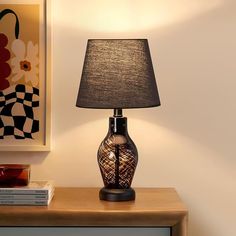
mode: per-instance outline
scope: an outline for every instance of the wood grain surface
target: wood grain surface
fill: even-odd
[[[171,227],[172,236],[187,236],[187,217],[188,211],[176,192],[173,188],[139,188],[135,189],[136,193],[136,201],[114,202],[101,201],[98,196],[99,188],[56,188],[54,198],[49,206],[0,206],[0,226],[56,226],[61,226],[70,227],[74,226],[83,227],[139,227]]]

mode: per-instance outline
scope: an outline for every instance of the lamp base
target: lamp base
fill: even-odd
[[[126,189],[109,189],[104,187],[100,190],[99,195],[100,200],[110,201],[115,202],[124,201],[128,201],[135,200],[135,193],[134,189],[130,188]]]

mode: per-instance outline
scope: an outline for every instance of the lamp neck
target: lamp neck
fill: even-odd
[[[120,117],[116,117],[114,116],[109,118],[109,134],[111,135],[115,134],[120,135],[127,135],[127,118],[122,116]]]
[[[115,108],[114,110],[113,117],[123,117],[123,114],[122,109],[118,108]]]

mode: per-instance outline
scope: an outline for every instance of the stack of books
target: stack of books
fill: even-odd
[[[31,181],[27,186],[17,187],[0,187],[0,205],[37,205],[44,206],[49,205],[54,195],[54,185],[53,181]]]

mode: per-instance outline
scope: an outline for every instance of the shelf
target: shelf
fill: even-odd
[[[187,217],[188,211],[176,192],[173,188],[136,188],[136,201],[114,202],[100,201],[98,197],[99,188],[56,188],[54,198],[49,206],[0,206],[0,226],[36,226],[45,227],[49,226],[82,227],[170,227],[172,230],[172,236],[187,236]]]

